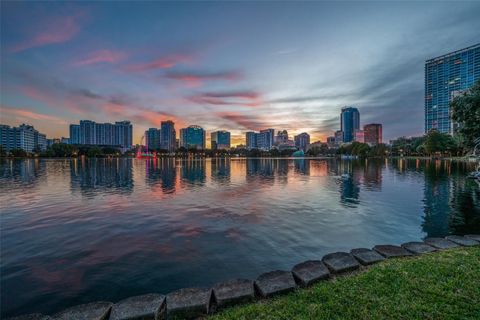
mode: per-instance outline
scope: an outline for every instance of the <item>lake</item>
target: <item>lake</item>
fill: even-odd
[[[276,269],[290,269],[293,265],[308,259],[319,259],[326,253],[382,244],[395,244],[422,239],[428,236],[444,236],[450,234],[478,233],[480,229],[480,193],[478,184],[465,176],[475,166],[471,163],[421,159],[355,160],[313,159],[198,159],[197,160],[161,159],[40,159],[19,160],[0,159],[1,249],[1,314],[7,316],[35,312],[52,313],[73,305],[98,300],[117,301],[125,297],[152,292],[165,293],[184,287],[195,286],[210,286],[216,282],[239,277],[254,279],[260,273]]]

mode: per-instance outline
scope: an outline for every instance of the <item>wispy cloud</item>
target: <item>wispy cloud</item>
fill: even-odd
[[[234,123],[240,126],[245,129],[250,130],[258,130],[263,129],[269,126],[269,123],[262,118],[258,116],[250,115],[246,115],[236,112],[216,112],[216,116]]]
[[[240,80],[243,76],[241,72],[237,71],[213,72],[196,72],[178,71],[174,72],[168,72],[165,76],[166,78],[176,80],[183,82],[186,86],[191,87],[197,87],[201,86],[204,82],[211,81],[235,81]]]
[[[169,69],[179,64],[188,63],[192,61],[192,56],[187,54],[173,54],[169,55],[163,56],[152,61],[141,63],[133,64],[126,67],[125,70],[131,72],[144,72],[161,69]]]
[[[262,102],[261,94],[255,91],[227,91],[223,92],[210,92],[198,93],[187,98],[196,103],[204,105],[236,105],[254,107],[260,106]]]
[[[29,110],[25,108],[15,108],[4,105],[0,106],[1,112],[7,115],[20,118],[18,120],[24,121],[25,119],[36,120],[44,120],[52,122],[58,124],[65,124],[66,122],[65,120],[55,116],[44,114]]]
[[[56,17],[49,17],[38,23],[32,23],[32,26],[35,26],[35,30],[31,30],[31,35],[23,41],[16,44],[10,48],[10,52],[17,53],[29,49],[43,46],[53,44],[67,42],[77,35],[81,29],[80,24],[84,16],[83,12],[68,16]]]
[[[108,63],[112,64],[117,63],[125,59],[128,55],[124,52],[104,49],[90,53],[87,57],[83,58],[78,61],[74,62],[74,66],[79,66],[90,65],[100,63]]]

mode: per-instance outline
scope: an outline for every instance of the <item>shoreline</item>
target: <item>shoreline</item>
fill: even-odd
[[[372,265],[394,258],[406,260],[410,258],[430,254],[434,255],[439,251],[469,247],[480,247],[480,234],[461,236],[450,235],[444,238],[427,238],[422,242],[408,242],[399,246],[393,245],[377,245],[370,249],[363,248],[353,249],[349,252],[337,252],[326,254],[319,260],[309,260],[295,265],[290,271],[276,270],[261,274],[256,280],[236,279],[216,284],[209,288],[185,288],[166,294],[155,293],[127,298],[116,303],[108,302],[93,302],[68,308],[50,317],[38,314],[20,316],[29,319],[90,319],[95,320],[118,319],[192,319],[213,314],[225,308],[227,313],[230,307],[269,299],[292,291],[301,292],[312,284],[350,274],[356,274]]]

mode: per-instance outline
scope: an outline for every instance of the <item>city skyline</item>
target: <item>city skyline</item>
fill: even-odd
[[[196,123],[208,132],[230,131],[232,146],[245,143],[245,133],[270,128],[285,129],[293,136],[306,132],[311,135],[311,141],[326,141],[339,127],[338,110],[347,105],[357,106],[362,115],[362,123],[382,123],[384,141],[401,136],[421,135],[424,131],[424,69],[425,61],[478,43],[480,24],[475,14],[480,8],[479,3],[458,3],[453,7],[448,3],[407,3],[401,4],[363,3],[359,4],[329,3],[228,3],[203,3],[199,4],[149,3],[141,6],[125,3],[112,6],[107,3],[2,3],[2,21],[1,122],[11,126],[28,123],[49,137],[69,136],[69,124],[82,119],[90,119],[99,123],[129,120],[134,124],[134,144],[139,143],[144,132],[152,127],[159,128],[162,121],[171,120],[175,122],[178,138],[180,129]],[[129,21],[137,28],[129,28],[121,21]],[[210,146],[210,133],[205,138]]]

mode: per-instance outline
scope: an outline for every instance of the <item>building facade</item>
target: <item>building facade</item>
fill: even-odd
[[[305,152],[308,150],[308,147],[310,143],[310,136],[309,134],[304,132],[294,137],[295,145],[296,147]]]
[[[425,134],[433,128],[443,133],[453,133],[455,129],[455,125],[451,120],[451,112],[449,104],[454,97],[469,89],[474,83],[480,79],[480,43],[475,45],[434,58],[427,60],[425,64],[425,104],[424,108],[425,114]]]
[[[161,143],[160,145],[161,135],[161,130],[160,130],[156,128],[149,128],[145,133],[144,135],[145,139],[145,144],[148,150],[154,151],[157,150],[161,149]]]
[[[257,147],[257,142],[256,137],[257,139],[257,134],[254,132],[246,132],[246,148],[249,150],[258,148]]]
[[[174,122],[169,120],[167,121],[162,121],[161,124],[161,131],[160,135],[161,143],[161,149],[166,150],[169,152],[173,152],[175,151],[177,147],[176,140],[176,133],[174,123]]]
[[[344,135],[343,131],[340,130],[335,132],[335,144],[336,146],[340,146],[344,141],[343,142]]]
[[[230,132],[222,130],[222,131],[211,132],[211,149],[214,150],[221,150],[230,149],[231,143],[231,136]]]
[[[329,148],[334,148],[336,145],[335,141],[335,137],[333,136],[329,136],[331,137],[327,137],[327,144]]]
[[[364,135],[364,142],[370,145],[371,146],[377,145],[382,143],[382,125],[380,124],[368,124],[364,126],[364,131],[363,129]]]
[[[268,151],[272,149],[274,142],[274,129],[265,129],[260,131],[261,132],[257,134],[256,140],[257,144],[257,148]]]
[[[284,131],[279,131],[277,132],[277,136],[275,138],[275,142],[273,142],[277,145],[287,143],[289,137],[288,135],[288,131],[286,130],[282,130]]]
[[[70,125],[70,136],[69,140],[70,144],[97,145],[120,147],[123,151],[131,150],[133,143],[133,127],[130,121],[120,121],[113,124],[109,123],[99,123],[89,120],[81,120],[79,125],[73,124]]]
[[[183,147],[187,149],[191,149],[204,150],[205,148],[206,137],[205,130],[199,126],[193,125],[186,128],[180,129],[180,147]]]
[[[11,127],[7,125],[0,125],[0,144],[6,151],[10,151],[14,149],[21,149],[27,152],[40,151],[45,151],[47,147],[47,142],[46,135],[39,132],[30,125],[23,124],[18,127]]]
[[[355,138],[355,131],[360,129],[360,114],[357,108],[353,107],[344,107],[341,111],[341,130],[343,133],[343,142],[346,143],[353,142]]]
[[[71,124],[69,129],[70,133],[70,144],[80,144],[80,125],[75,124]]]

